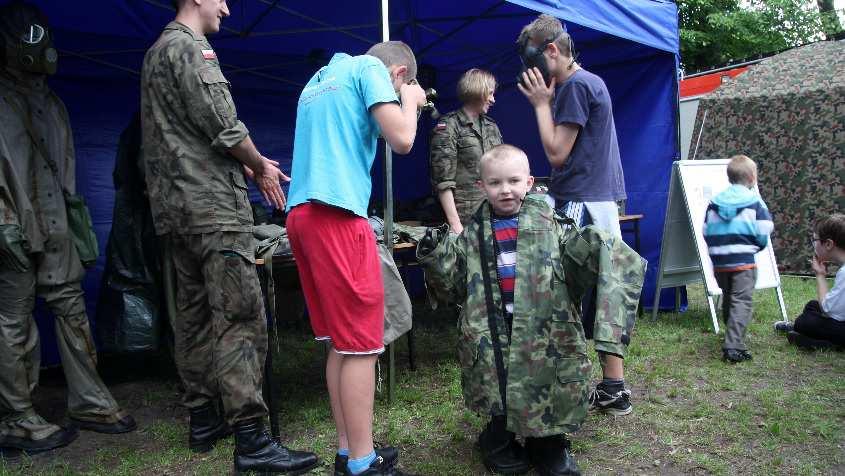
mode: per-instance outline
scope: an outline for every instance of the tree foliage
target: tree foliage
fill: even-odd
[[[682,63],[685,71],[690,72],[738,60],[778,51],[829,37],[842,30],[829,0],[801,0],[678,0]]]

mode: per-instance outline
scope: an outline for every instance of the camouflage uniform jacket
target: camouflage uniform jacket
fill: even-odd
[[[465,224],[469,222],[473,214],[485,197],[483,192],[475,184],[480,178],[477,171],[477,165],[482,155],[491,148],[502,143],[502,137],[495,120],[484,114],[480,115],[478,120],[474,121],[468,117],[462,108],[441,116],[432,132],[430,143],[430,158],[432,185],[437,193],[447,189],[453,189],[455,203],[461,222]]]
[[[507,376],[506,393],[508,429],[524,436],[540,437],[576,431],[585,418],[588,404],[588,380],[591,370],[579,311],[581,298],[589,287],[598,285],[597,347],[623,353],[622,328],[635,317],[645,267],[644,260],[622,241],[592,227],[564,232],[561,221],[539,196],[528,195],[519,213],[515,289],[511,341],[508,345],[506,333],[499,332]],[[448,299],[463,304],[459,320],[459,358],[462,368],[462,388],[467,407],[481,415],[502,414],[501,404],[480,259],[487,259],[490,283],[497,283],[489,204],[485,201],[462,234],[455,239],[444,232],[434,246],[421,242],[417,255],[426,272],[426,282],[430,293],[438,300]],[[490,255],[481,256],[478,238],[480,226]],[[495,308],[501,310],[499,286],[493,285],[492,291]],[[500,311],[497,316],[498,328],[504,329]]]
[[[0,71],[0,181],[0,224],[15,224],[20,226],[31,253],[37,253],[37,285],[56,285],[80,281],[85,274],[69,232],[63,189],[75,194],[75,155],[68,114],[63,103],[47,85],[42,77],[33,76],[21,77],[19,73],[6,69]],[[25,125],[27,114],[34,134],[58,168],[58,179],[33,143]]]
[[[141,101],[142,143],[146,178],[156,232],[160,235],[172,232],[191,234],[225,231],[252,232],[253,220],[242,165],[226,152],[247,137],[249,131],[237,117],[228,82],[222,73],[216,55],[205,37],[197,34],[178,22],[170,22],[153,46],[146,52],[141,75]]]

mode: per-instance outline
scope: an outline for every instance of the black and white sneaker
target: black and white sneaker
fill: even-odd
[[[382,456],[377,455],[375,459],[365,471],[356,476],[409,476],[409,475],[395,468],[393,464],[387,461]],[[349,476],[353,476],[352,475],[347,466],[345,474]]]
[[[373,448],[377,455],[383,458],[386,463],[392,467],[395,466],[398,461],[399,451],[394,447],[377,445]],[[334,476],[344,476],[346,472],[349,456],[342,456],[336,453],[335,457],[334,472]]]
[[[616,416],[621,416],[629,414],[633,411],[633,407],[630,401],[631,391],[626,388],[614,393],[609,393],[598,385],[590,396],[590,405],[589,410],[593,412],[598,411]]]
[[[793,322],[788,321],[784,320],[775,322],[773,326],[775,331],[787,333],[794,330]]]
[[[735,349],[729,349],[725,348],[727,349],[723,349],[723,360],[731,364],[734,364],[748,360],[752,360],[753,358],[751,354],[745,350]]]

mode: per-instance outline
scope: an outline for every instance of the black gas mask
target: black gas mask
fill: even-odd
[[[52,40],[45,17],[35,6],[21,2],[13,2],[0,8],[0,41],[2,41],[2,52],[5,66],[11,69],[37,74],[45,74],[50,75],[56,73],[58,55],[52,44]]]
[[[544,53],[549,44],[553,43],[558,38],[556,37],[545,41],[539,45],[535,46],[530,44],[530,39],[526,37],[519,45],[519,55],[523,66],[518,77],[518,81],[525,86],[523,82],[523,73],[533,68],[537,68],[543,76],[544,81],[547,86],[551,83],[551,76]]]
[[[544,53],[548,46],[558,40],[562,34],[567,32],[565,25],[563,31],[554,37],[546,40],[537,46],[531,45],[528,37],[518,44],[518,52],[523,66],[517,78],[519,83],[526,87],[523,81],[523,73],[528,70],[536,67],[542,75],[544,81],[547,86],[551,84],[551,76]],[[569,42],[570,51],[573,61],[570,66],[575,62],[576,55],[573,42],[570,35]]]

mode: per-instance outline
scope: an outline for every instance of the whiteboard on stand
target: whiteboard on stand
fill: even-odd
[[[715,332],[719,329],[712,297],[723,294],[716,281],[703,232],[704,223],[707,206],[714,196],[730,186],[726,170],[729,159],[677,161],[673,164],[661,252],[659,271],[653,311],[653,318],[657,314],[660,292],[663,288],[676,287],[703,281]],[[771,244],[755,255],[757,274],[755,289],[775,288],[784,321],[786,316],[780,285],[780,278],[773,249]]]

